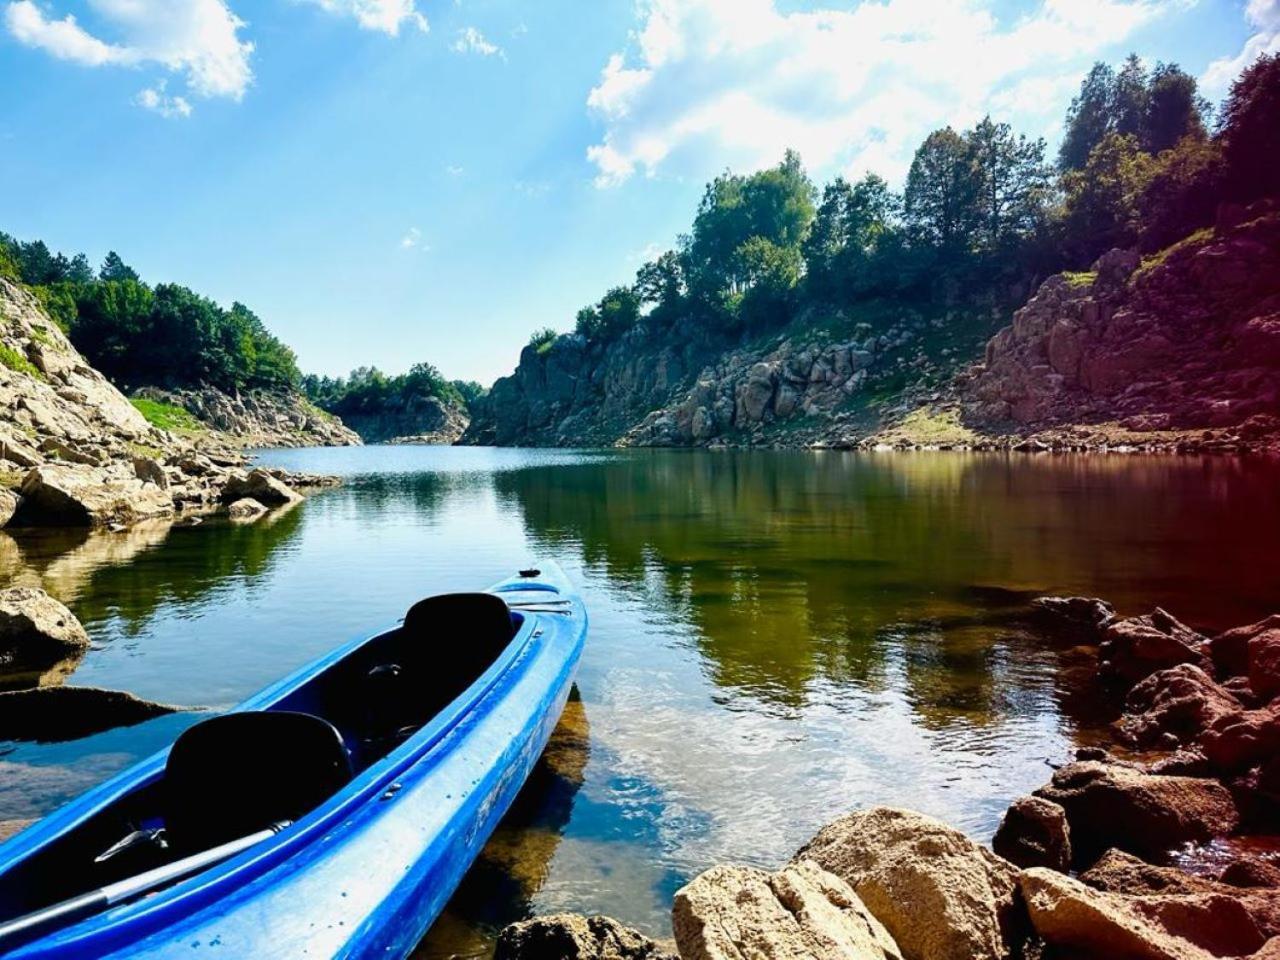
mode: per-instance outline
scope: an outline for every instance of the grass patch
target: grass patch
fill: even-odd
[[[1215,232],[1212,227],[1206,227],[1192,233],[1167,247],[1143,259],[1135,272],[1135,277],[1141,277],[1164,264],[1171,255],[1178,251],[1188,247],[1202,245],[1210,241],[1213,237]]]
[[[150,424],[166,431],[177,433],[192,433],[199,432],[203,429],[201,424],[190,412],[178,406],[143,398],[131,398],[130,402]]]
[[[24,471],[4,470],[0,472],[0,487],[11,489],[16,489],[20,487],[25,477]]]
[[[975,442],[982,438],[961,422],[957,410],[939,410],[925,405],[910,412],[901,421],[886,432],[886,439],[892,442],[903,442],[922,445],[963,444]]]
[[[1093,285],[1098,277],[1096,271],[1066,271],[1061,274],[1069,286],[1074,288]]]
[[[31,338],[42,345],[52,347],[53,343],[52,339],[46,327],[34,324],[31,328]]]
[[[44,375],[31,362],[28,358],[6,344],[0,343],[0,363],[12,370],[19,372],[40,380],[45,380]]]
[[[158,461],[165,455],[164,451],[157,447],[146,444],[135,442],[128,442],[127,446],[131,454],[138,457],[153,459]]]

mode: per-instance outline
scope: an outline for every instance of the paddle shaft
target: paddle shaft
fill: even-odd
[[[21,934],[29,934],[57,922],[70,923],[190,875],[231,857],[273,836],[289,825],[286,820],[263,830],[111,884],[0,924],[0,944]]]

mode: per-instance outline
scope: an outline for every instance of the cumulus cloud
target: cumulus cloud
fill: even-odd
[[[961,0],[947,4],[925,4],[909,0],[867,0],[848,8],[783,13],[774,0],[642,0],[641,21],[631,49],[612,54],[588,97],[588,108],[603,122],[603,137],[587,151],[602,187],[663,170],[701,174],[727,164],[750,169],[777,161],[785,147],[795,147],[812,167],[860,173],[869,168],[897,180],[904,172],[916,145],[930,129],[949,123],[966,126],[995,108],[1042,120],[1045,128],[1062,113],[1066,100],[1093,59],[1160,13],[1159,0],[1044,0],[1029,13],[1008,22],[998,19],[988,0]]]
[[[170,95],[166,92],[166,81],[162,80],[152,87],[145,88],[136,96],[135,101],[139,106],[157,113],[166,118],[182,118],[189,117],[192,112],[192,108],[188,100],[182,96]]]
[[[482,56],[503,56],[504,52],[500,47],[486,39],[482,33],[476,28],[471,26],[459,30],[452,47],[455,52],[476,54]]]
[[[1253,31],[1242,48],[1236,55],[1215,60],[1209,65],[1200,81],[1204,92],[1216,100],[1225,96],[1236,77],[1260,56],[1280,52],[1280,0],[1250,0],[1245,9],[1245,16]]]
[[[305,0],[331,13],[354,18],[360,28],[385,33],[390,36],[398,36],[401,28],[406,26],[424,32],[428,31],[429,25],[425,16],[417,9],[416,0]]]
[[[402,237],[399,243],[400,248],[405,250],[419,248],[425,250],[429,249],[422,241],[423,237],[422,232],[417,226],[411,226]]]
[[[47,14],[31,0],[10,0],[5,9],[5,26],[19,42],[59,58],[88,66],[122,65],[131,66],[156,65],[182,77],[188,91],[198,96],[240,99],[253,79],[250,60],[254,44],[239,38],[245,24],[220,0],[89,0],[89,7],[113,40],[105,40],[83,28],[72,15]],[[153,86],[141,92],[136,100],[143,106],[161,102],[161,95]],[[191,104],[184,98],[169,97],[169,109],[182,111],[175,103],[180,100],[189,114]]]

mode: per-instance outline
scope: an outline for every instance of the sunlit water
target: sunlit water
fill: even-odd
[[[269,464],[345,475],[346,485],[255,525],[146,526],[122,534],[0,533],[0,568],[8,581],[40,583],[72,606],[96,642],[69,682],[129,690],[143,697],[184,705],[228,706],[343,640],[389,624],[423,594],[484,587],[534,556],[554,556],[581,586],[593,621],[578,690],[546,761],[420,951],[421,957],[485,955],[502,924],[533,914],[564,910],[602,912],[663,935],[673,891],[714,862],[779,865],[826,820],[860,805],[885,802],[933,813],[986,841],[1010,799],[1040,784],[1076,744],[1099,737],[1112,713],[1088,685],[1089,660],[1030,621],[1026,601],[1043,592],[1100,594],[1130,613],[1160,604],[1204,628],[1244,622],[1280,608],[1280,502],[1275,465],[1223,459],[935,454],[596,452],[377,447],[264,453]],[[165,743],[195,718],[181,714],[67,744],[11,744],[0,763],[0,819],[36,816]]]

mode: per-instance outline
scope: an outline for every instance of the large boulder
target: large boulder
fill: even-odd
[[[948,826],[921,814],[881,806],[847,815],[823,828],[796,856],[793,862],[809,860],[845,881],[892,936],[906,960],[996,960],[1016,955],[1024,935],[1017,900],[1016,868]]]
[[[32,469],[24,479],[20,491],[22,499],[14,518],[15,523],[27,525],[80,526],[127,525],[147,518],[171,515],[174,511],[174,502],[168,491],[153,483],[138,479],[131,466],[123,469],[61,464],[47,464]]]
[[[1199,748],[1212,766],[1222,772],[1235,772],[1244,770],[1280,753],[1280,703],[1272,703],[1266,707],[1255,710],[1240,710],[1217,718],[1199,738]]]
[[[1033,928],[1050,947],[1108,960],[1199,960],[1248,954],[1260,948],[1265,940],[1244,907],[1230,896],[1215,894],[1126,897],[1097,891],[1063,874],[1043,868],[1033,868],[1020,874],[1020,887]]]
[[[500,932],[493,960],[680,960],[675,955],[654,941],[608,917],[562,914],[540,917],[509,925]]]
[[[799,862],[772,874],[754,868],[721,866],[710,869],[676,893],[673,906],[673,929],[682,960],[822,960],[902,960],[902,955],[891,936],[844,881],[809,862]]]
[[[1032,605],[1057,627],[1083,633],[1090,639],[1100,639],[1104,628],[1115,619],[1116,613],[1111,604],[1098,598],[1078,597],[1045,596],[1032,599]]]
[[[1041,797],[1025,796],[1015,801],[1006,812],[992,842],[993,852],[1017,866],[1024,868],[1042,866],[1061,871],[1069,870],[1072,858],[1069,826],[1063,807]]]
[[[1269,630],[1280,629],[1280,614],[1274,614],[1259,622],[1230,629],[1216,635],[1207,641],[1207,648],[1215,668],[1220,676],[1229,677],[1246,675],[1248,670],[1248,643],[1254,637]]]
[[[247,476],[236,474],[229,477],[223,489],[222,500],[226,503],[232,503],[245,498],[254,499],[265,506],[272,507],[297,502],[302,497],[270,473],[260,468],[254,468]]]
[[[1150,615],[1113,621],[1107,625],[1100,648],[1100,671],[1105,675],[1132,684],[1144,679],[1157,671],[1188,662],[1207,669],[1211,663],[1203,648],[1204,638],[1161,608],[1156,608]]]
[[[1179,844],[1231,834],[1240,824],[1240,815],[1229,791],[1216,781],[1182,776],[1151,775],[1127,766],[1093,761],[1070,763],[1054,773],[1050,783],[1035,793],[1062,806],[1070,825],[1074,860],[1078,866],[1087,865],[1108,848],[1114,847],[1141,855],[1158,855]]]
[[[44,669],[68,658],[82,654],[89,648],[90,640],[84,628],[68,608],[39,588],[27,587],[11,587],[0,592],[0,666],[14,670],[33,670]]]
[[[13,517],[17,510],[20,500],[19,496],[11,490],[7,488],[0,487],[0,527],[6,526]]]
[[[244,497],[229,504],[228,509],[228,516],[234,521],[250,521],[255,520],[267,513],[267,509],[260,501],[248,497]]]
[[[1123,739],[1140,748],[1162,747],[1174,748],[1192,743],[1217,719],[1242,710],[1242,704],[1229,692],[1217,683],[1198,666],[1187,663],[1156,672],[1142,681],[1130,691],[1126,701],[1126,715],[1118,722],[1118,729]]]

